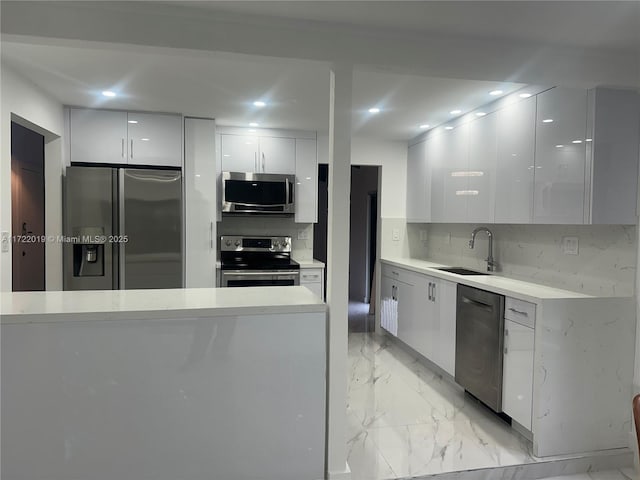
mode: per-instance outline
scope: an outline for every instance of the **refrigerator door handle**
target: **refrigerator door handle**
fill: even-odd
[[[124,181],[125,169],[118,169],[118,236],[122,236],[126,235],[125,228],[125,200]],[[122,242],[117,243],[118,255],[118,269],[119,289],[124,290],[125,288],[125,243]]]

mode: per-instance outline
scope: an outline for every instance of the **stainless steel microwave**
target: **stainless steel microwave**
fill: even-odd
[[[295,175],[270,174],[245,172],[222,172],[222,212],[226,214],[295,214],[294,197]]]

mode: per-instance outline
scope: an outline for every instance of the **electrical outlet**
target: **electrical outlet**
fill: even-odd
[[[446,245],[450,245],[451,243],[451,233],[449,232],[448,231],[445,235],[444,240]]]
[[[392,232],[392,240],[395,241],[399,241],[400,239],[400,233],[399,229],[393,229]]]
[[[571,236],[562,237],[562,253],[569,255],[579,255],[579,241],[578,237]]]
[[[299,230],[297,234],[298,241],[299,240],[308,240],[309,238],[309,232],[306,230]]]
[[[9,232],[5,231],[4,230],[1,234],[1,241],[0,239],[1,247],[1,251],[4,252],[8,252],[10,248],[9,236]]]
[[[419,232],[419,237],[420,241],[425,242],[427,239],[427,231],[423,229],[422,228]]]

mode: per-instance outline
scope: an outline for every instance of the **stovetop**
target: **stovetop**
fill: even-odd
[[[262,237],[254,236],[225,235],[220,237],[220,257],[222,270],[248,270],[267,271],[296,270],[300,268],[299,264],[291,259],[291,237],[283,236],[266,236]]]
[[[291,259],[289,253],[278,253],[272,252],[268,253],[258,252],[228,252],[223,251],[221,254],[221,270],[297,270],[301,267],[298,263]]]

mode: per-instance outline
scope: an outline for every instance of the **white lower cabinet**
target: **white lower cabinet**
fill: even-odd
[[[300,285],[306,287],[323,300],[324,300],[324,268],[309,268],[307,269],[300,269]]]
[[[383,265],[382,274],[381,303],[381,326],[419,353],[451,375],[455,374],[456,296],[457,288],[456,283],[398,268]]]
[[[438,336],[438,345],[439,351],[437,364],[444,370],[452,376],[455,376],[456,329],[456,321],[457,283],[444,280],[439,280],[439,284],[436,291],[436,301],[438,305],[439,314],[440,318]]]
[[[408,271],[393,267],[383,266],[382,270],[381,291],[381,327],[393,335],[407,338],[408,334],[407,331],[413,331],[412,323],[416,317],[413,312],[414,296],[414,284],[408,283],[413,281],[413,273]]]
[[[518,301],[519,305],[514,305],[514,299],[506,298],[504,340],[503,375],[503,411],[518,423],[531,432],[532,426],[532,406],[535,330],[535,306],[526,302]]]

